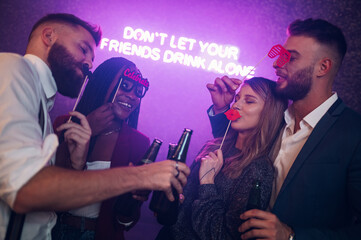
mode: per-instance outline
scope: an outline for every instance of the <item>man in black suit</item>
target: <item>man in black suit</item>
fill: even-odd
[[[290,24],[288,28],[288,37],[284,46],[291,54],[291,60],[282,67],[274,66],[276,70],[278,93],[289,98],[292,102],[285,114],[285,125],[275,146],[277,150],[274,161],[277,174],[270,203],[271,213],[255,209],[247,211],[240,216],[245,222],[239,227],[239,231],[244,232],[242,239],[260,238],[273,239],[361,239],[361,116],[347,107],[332,89],[332,85],[343,60],[347,48],[344,36],[340,29],[326,21],[318,19],[307,19],[303,21],[297,20]],[[216,114],[229,106],[231,97],[239,85],[238,81],[224,77],[208,85],[214,104],[209,110],[213,133],[217,137],[221,136],[227,121],[222,114]]]

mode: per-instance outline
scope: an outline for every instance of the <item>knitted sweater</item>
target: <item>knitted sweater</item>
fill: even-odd
[[[194,240],[213,240],[240,239],[241,234],[238,229],[242,222],[239,215],[245,211],[250,191],[255,180],[260,181],[261,191],[261,202],[262,210],[267,209],[272,189],[274,174],[274,169],[272,164],[267,157],[262,157],[254,160],[245,168],[240,176],[235,179],[231,179],[224,175],[222,171],[215,177],[215,184],[209,184],[199,185],[199,174],[200,162],[194,162],[191,167],[191,173],[188,178],[188,182],[184,190],[185,201],[180,205],[178,218],[176,224],[170,227],[164,227],[159,234],[157,239]]]

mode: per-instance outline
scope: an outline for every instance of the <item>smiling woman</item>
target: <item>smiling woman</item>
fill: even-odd
[[[123,58],[112,58],[102,63],[94,72],[87,86],[76,110],[86,115],[92,131],[92,137],[89,146],[87,161],[79,163],[69,158],[69,151],[66,143],[61,143],[57,153],[56,164],[63,167],[79,170],[91,170],[111,168],[121,166],[136,165],[141,159],[149,145],[149,139],[141,133],[136,130],[141,100],[148,89],[150,83],[142,75],[135,64]],[[119,222],[120,217],[114,209],[116,197],[102,202],[89,205],[63,213],[58,213],[59,217],[53,232],[53,239],[80,239],[85,236],[89,239],[124,239],[123,230],[133,227],[140,217],[140,208],[129,222]],[[55,119],[54,128],[65,120],[65,116]],[[147,197],[138,192],[138,199],[145,201]]]

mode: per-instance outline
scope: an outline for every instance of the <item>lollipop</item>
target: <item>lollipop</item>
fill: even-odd
[[[240,118],[241,118],[241,116],[238,111],[234,109],[231,109],[226,112],[225,113],[226,116],[229,121],[229,124],[228,125],[225,133],[220,146],[220,150],[222,148],[224,141],[229,129],[231,122],[236,120]]]

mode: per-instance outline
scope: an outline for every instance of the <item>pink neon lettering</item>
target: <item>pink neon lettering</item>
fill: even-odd
[[[134,71],[131,72],[129,68],[124,71],[124,76],[126,76],[135,81],[140,83],[141,84],[146,87],[149,87],[149,83],[147,79],[142,78],[140,74],[139,74]]]

